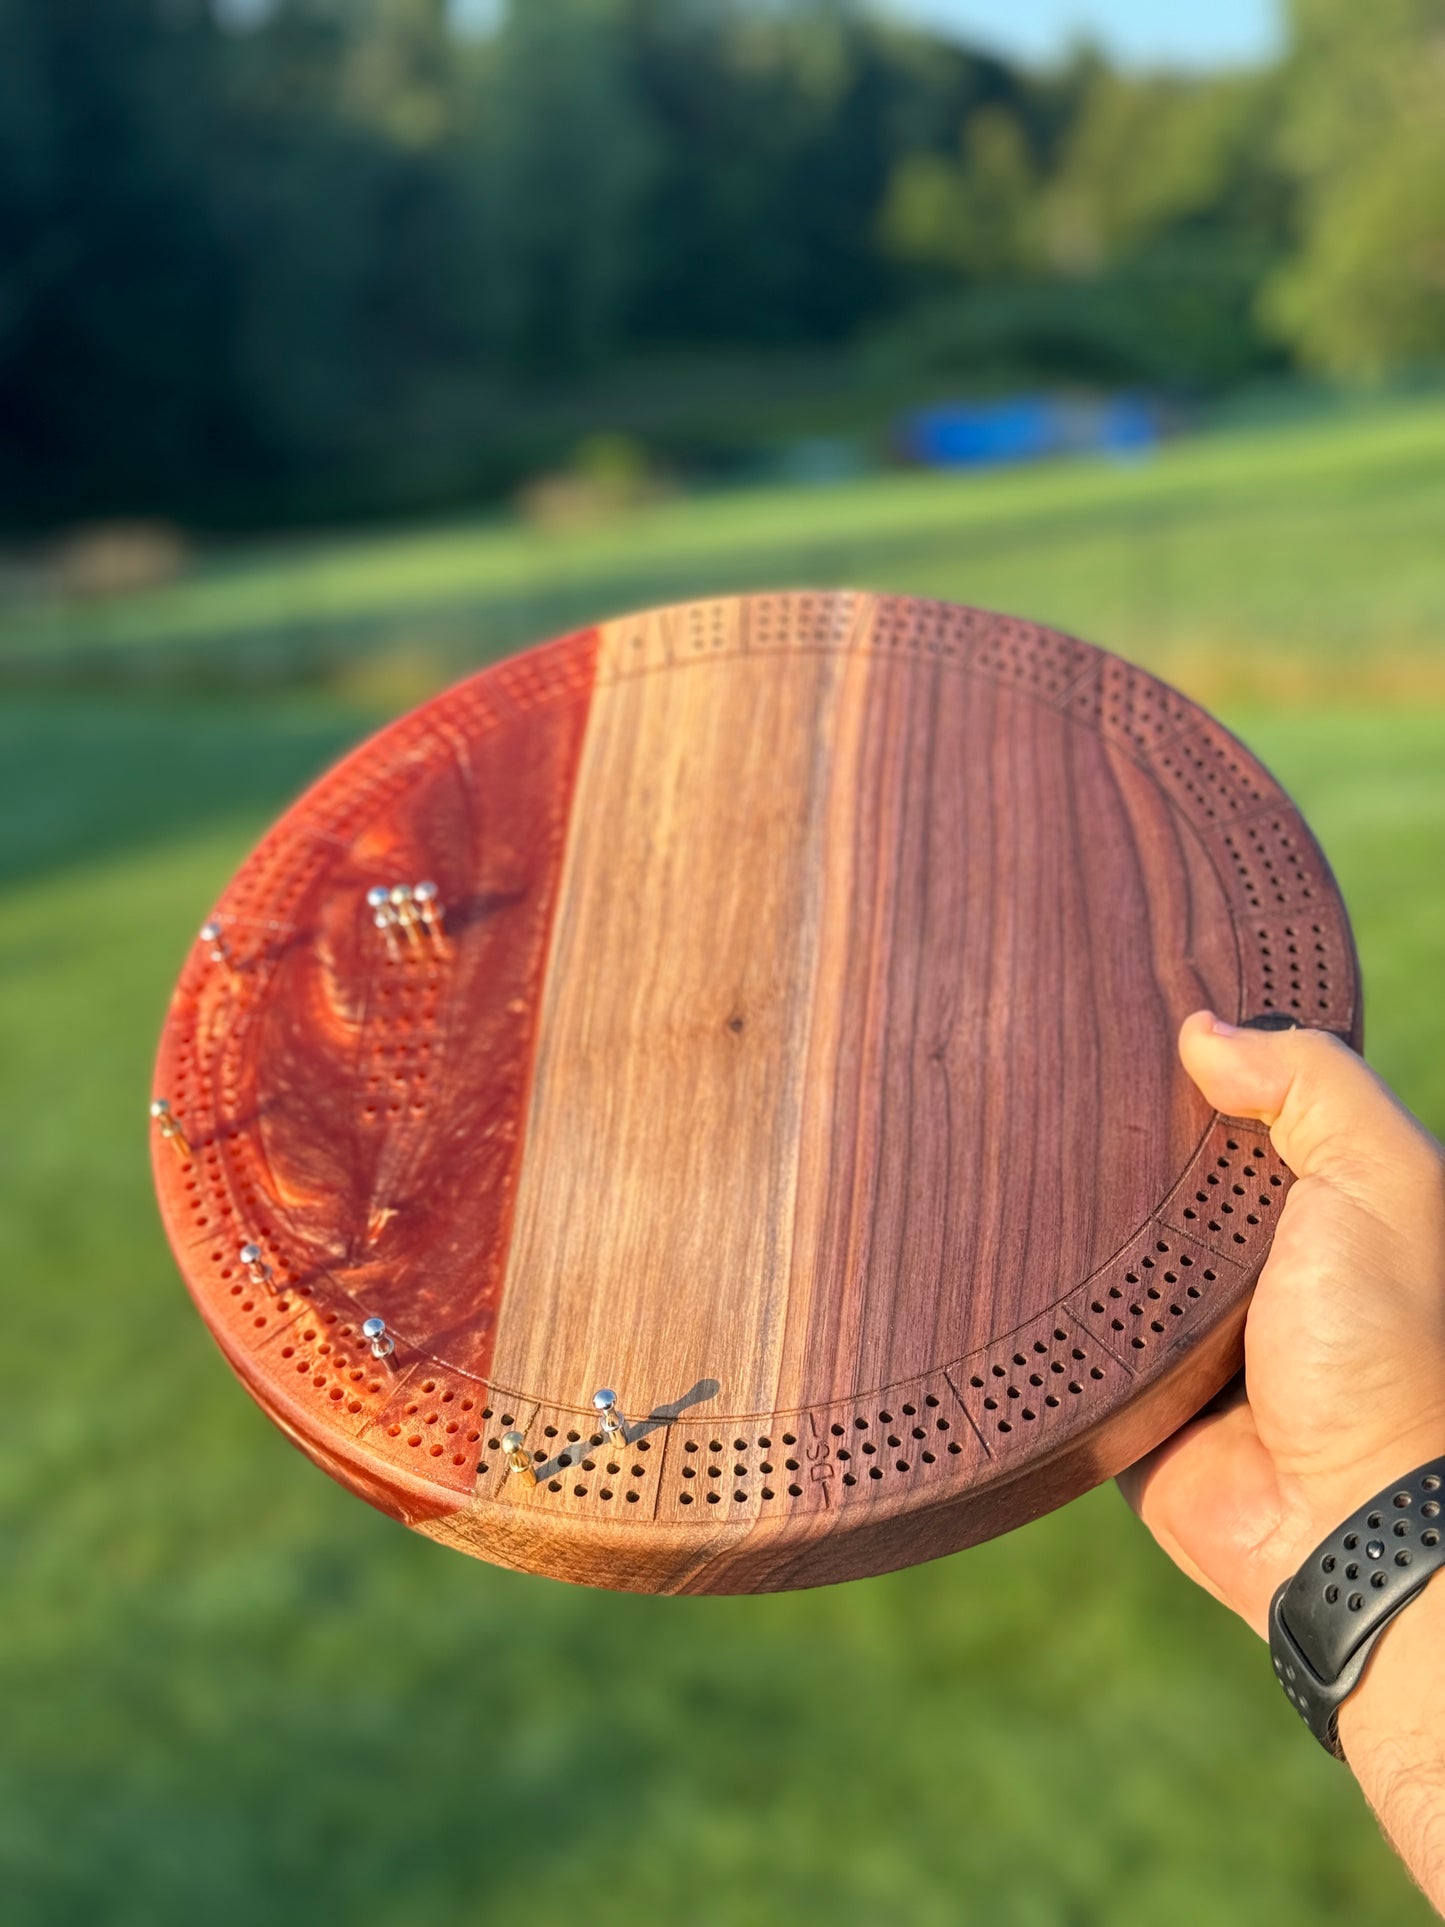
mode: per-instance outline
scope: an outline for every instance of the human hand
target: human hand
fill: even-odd
[[[1182,1062],[1208,1101],[1224,1114],[1266,1124],[1276,1150],[1295,1174],[1247,1317],[1245,1389],[1225,1405],[1196,1420],[1121,1477],[1125,1495],[1175,1563],[1264,1634],[1272,1594],[1326,1535],[1375,1491],[1445,1448],[1445,1153],[1358,1056],[1325,1031],[1241,1031],[1202,1011],[1185,1020],[1178,1040]]]
[[[1120,1478],[1122,1489],[1162,1547],[1184,1570],[1264,1635],[1271,1596],[1326,1536],[1371,1495],[1445,1449],[1445,1152],[1357,1056],[1328,1033],[1239,1031],[1202,1011],[1187,1019],[1179,1035],[1182,1061],[1208,1101],[1224,1113],[1266,1124],[1276,1150],[1296,1175],[1246,1319],[1244,1388],[1185,1428]],[[1396,1849],[1438,1910],[1445,1908],[1445,1588],[1432,1583],[1382,1631],[1359,1684],[1340,1709],[1339,1728],[1347,1759]]]

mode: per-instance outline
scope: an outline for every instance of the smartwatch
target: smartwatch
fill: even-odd
[[[1326,1750],[1344,1760],[1337,1725],[1339,1707],[1360,1680],[1375,1644],[1395,1615],[1417,1596],[1445,1563],[1445,1457],[1424,1464],[1371,1499],[1324,1540],[1273,1597],[1269,1618],[1269,1639],[1274,1668],[1287,1697]]]

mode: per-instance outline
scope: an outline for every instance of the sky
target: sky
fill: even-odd
[[[1037,66],[1056,64],[1081,40],[1089,40],[1124,66],[1202,70],[1268,61],[1283,43],[1283,0],[874,0],[881,8],[944,30],[961,40]],[[449,0],[455,19],[478,28],[493,23],[504,0]],[[276,0],[212,0],[219,14],[240,25],[264,16]]]
[[[1036,64],[1054,64],[1081,38],[1088,38],[1124,65],[1197,69],[1262,63],[1278,51],[1283,35],[1281,0],[887,0],[891,11],[937,26],[966,41]]]
[[[876,0],[886,10],[933,25],[963,40],[1035,65],[1055,65],[1082,38],[1095,43],[1122,65],[1199,70],[1265,62],[1278,52],[1283,38],[1283,0]],[[457,18],[479,25],[494,19],[502,0],[450,0]],[[225,0],[235,9],[266,4],[264,0]]]

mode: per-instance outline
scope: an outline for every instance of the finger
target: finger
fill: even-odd
[[[1271,1032],[1240,1029],[1204,1010],[1186,1018],[1179,1035],[1180,1060],[1207,1100],[1227,1116],[1254,1118],[1269,1127],[1273,1146],[1297,1176],[1323,1175],[1356,1182],[1384,1179],[1391,1193],[1403,1174],[1416,1184],[1428,1165],[1439,1166],[1440,1147],[1359,1056],[1329,1032],[1307,1029]]]
[[[1239,1399],[1190,1423],[1125,1473],[1117,1481],[1125,1497],[1163,1549],[1185,1573],[1263,1632],[1272,1591],[1288,1570],[1294,1536],[1269,1454],[1260,1443],[1249,1404]]]

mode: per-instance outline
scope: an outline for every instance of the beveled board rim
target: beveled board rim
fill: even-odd
[[[154,1169],[166,1227],[188,1286],[237,1374],[278,1425],[352,1489],[424,1530],[487,1556],[561,1576],[663,1589],[806,1584],[907,1562],[908,1550],[855,1544],[886,1518],[918,1519],[917,1557],[952,1548],[1038,1510],[1023,1487],[1051,1466],[1063,1468],[1053,1502],[1105,1477],[1185,1418],[1234,1369],[1246,1298],[1269,1247],[1267,1232],[1214,1255],[1229,1266],[1228,1284],[1190,1319],[1186,1342],[1157,1347],[1144,1373],[1131,1373],[1127,1344],[1088,1308],[1104,1304],[1102,1279],[1167,1230],[1177,1242],[1201,1231],[1185,1200],[1217,1159],[1264,1152],[1255,1169],[1284,1196],[1289,1176],[1254,1126],[1216,1116],[1172,1189],[1107,1262],[1015,1330],[925,1373],[853,1391],[850,1403],[936,1411],[940,1399],[969,1445],[951,1484],[947,1468],[923,1486],[884,1479],[865,1504],[837,1505],[820,1541],[817,1520],[797,1519],[790,1544],[787,1508],[723,1525],[658,1515],[657,1490],[695,1434],[750,1427],[780,1434],[822,1414],[834,1427],[836,1399],[750,1412],[679,1414],[654,1426],[645,1448],[661,1453],[645,1524],[675,1542],[668,1553],[645,1549],[634,1571],[617,1544],[639,1538],[637,1514],[548,1517],[510,1482],[439,1478],[384,1444],[391,1407],[446,1375],[453,1405],[473,1395],[479,1460],[504,1416],[528,1428],[559,1419],[558,1434],[594,1417],[582,1403],[536,1398],[400,1342],[395,1372],[362,1377],[361,1424],[336,1422],[352,1400],[320,1372],[298,1386],[283,1342],[313,1328],[353,1337],[367,1303],[328,1270],[290,1279],[273,1233],[281,1295],[267,1304],[238,1292],[217,1222],[240,1226],[256,1214],[257,1179],[224,1112],[227,1050],[234,1081],[239,982],[295,937],[282,903],[253,896],[259,883],[303,849],[324,854],[367,776],[381,789],[433,742],[457,738],[459,701],[503,719],[536,702],[716,657],[708,640],[723,611],[770,611],[767,648],[780,653],[907,653],[1029,693],[1081,727],[1096,729],[1159,784],[1213,866],[1236,918],[1280,924],[1290,908],[1257,902],[1263,857],[1245,848],[1251,825],[1282,821],[1314,890],[1288,889],[1329,923],[1337,957],[1328,1027],[1360,1044],[1358,968],[1347,918],[1327,865],[1300,814],[1252,753],[1191,701],[1110,653],[1031,623],[938,602],[846,592],[802,591],[674,606],[618,620],[496,665],[385,728],[320,779],[267,836],[216,906],[238,947],[239,972],[219,974],[199,944],[185,964],[160,1043],[155,1090],[185,1092],[199,1157],[184,1165],[157,1139]],[[993,1459],[959,1379],[1040,1344],[1043,1322],[1130,1377],[1135,1419],[1110,1451],[1082,1425],[1057,1420],[1025,1459]],[[1248,961],[1241,953],[1239,1018],[1251,1016]],[[1015,1502],[989,1512],[988,1496],[1013,1489]],[[230,1300],[251,1304],[249,1329]],[[201,1076],[208,1051],[220,1069]],[[760,616],[749,640],[761,649]]]

